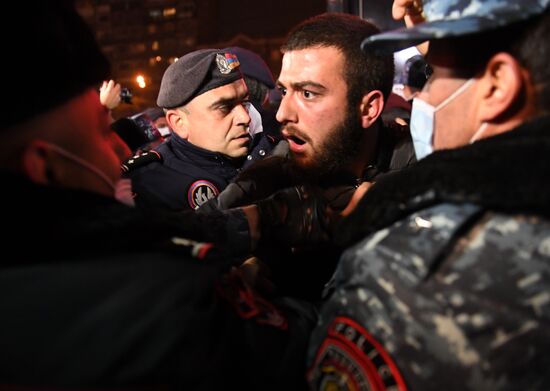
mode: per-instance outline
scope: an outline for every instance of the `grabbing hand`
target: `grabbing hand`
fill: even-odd
[[[223,210],[250,204],[258,200],[265,198],[279,190],[292,186],[289,173],[288,162],[285,157],[275,156],[271,156],[259,161],[240,173],[233,182],[228,185],[218,196],[215,200],[208,203],[209,205],[203,209],[212,208]]]
[[[279,191],[268,198],[257,202],[256,204],[260,221],[261,243],[272,242],[291,246],[302,245],[310,245],[322,243],[329,241],[329,229],[331,212],[323,196],[319,190],[309,186],[296,186]]]

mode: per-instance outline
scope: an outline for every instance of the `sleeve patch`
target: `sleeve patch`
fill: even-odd
[[[316,390],[367,391],[407,391],[406,385],[395,363],[380,343],[375,340],[364,328],[350,318],[344,317],[337,317],[330,326],[326,337],[317,354],[312,368],[308,370],[307,377],[311,388]]]
[[[197,180],[191,184],[188,191],[187,196],[188,203],[192,209],[196,209],[209,200],[218,196],[220,192],[216,186],[212,182],[205,180]]]
[[[271,303],[261,297],[253,291],[243,279],[239,272],[234,269],[225,276],[216,287],[220,296],[230,303],[230,304],[242,319],[255,321],[258,324],[269,326],[282,330],[288,330],[288,321],[285,315]]]

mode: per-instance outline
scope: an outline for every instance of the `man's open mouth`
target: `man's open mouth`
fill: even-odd
[[[293,142],[298,145],[304,145],[306,142],[300,138],[296,136],[292,135],[287,137],[288,140]]]

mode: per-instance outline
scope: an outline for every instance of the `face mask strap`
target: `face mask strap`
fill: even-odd
[[[474,81],[476,79],[472,78],[467,81],[453,93],[436,107],[435,106],[434,112],[438,111],[439,110],[447,105],[459,95],[463,93]]]
[[[469,144],[472,144],[480,139],[481,139],[487,128],[488,124],[487,122],[483,122],[480,127],[474,134],[471,138],[469,142]]]
[[[48,143],[49,147],[56,152],[61,155],[79,165],[82,166],[91,171],[99,177],[114,191],[116,190],[115,186],[108,176],[96,167],[90,163],[68,151],[54,144]]]

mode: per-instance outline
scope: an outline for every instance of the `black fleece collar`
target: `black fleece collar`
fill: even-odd
[[[461,203],[466,202],[477,204],[489,209],[511,213],[518,212],[526,212],[550,216],[550,117],[546,116],[526,123],[512,131],[457,149],[438,151],[408,168],[381,178],[365,195],[353,213],[341,222],[336,232],[335,240],[342,245],[347,245],[378,229],[382,228],[415,211],[443,202]]]

